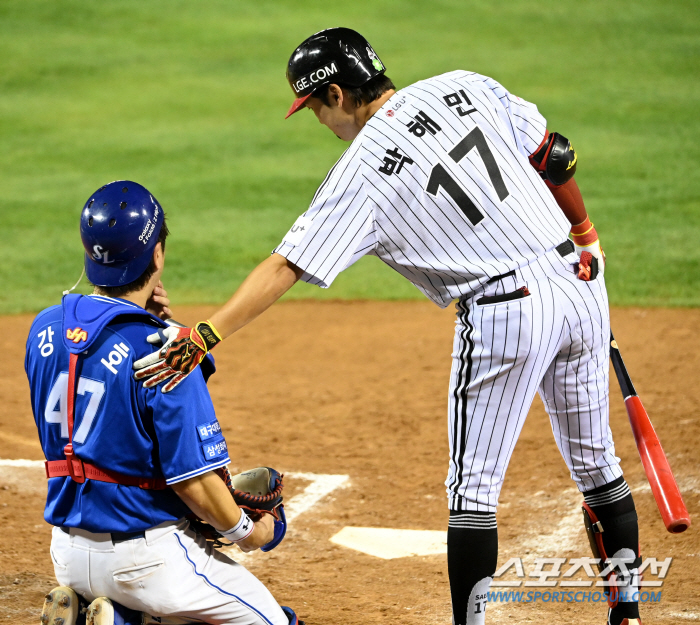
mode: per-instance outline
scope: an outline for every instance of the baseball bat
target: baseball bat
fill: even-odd
[[[667,530],[672,533],[681,533],[691,525],[690,517],[664,451],[647,413],[633,386],[631,379],[620,354],[618,346],[611,331],[611,350],[610,354],[615,372],[621,389],[630,423],[641,460],[658,507]]]

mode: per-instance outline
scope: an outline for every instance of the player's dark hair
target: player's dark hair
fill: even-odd
[[[341,83],[337,83],[339,87],[346,91],[352,99],[356,107],[375,101],[385,93],[390,90],[395,90],[395,86],[391,79],[384,74],[379,74],[360,87],[352,87]],[[313,92],[313,96],[319,98],[326,106],[330,106],[330,102],[328,92],[330,85],[326,85]]]
[[[135,291],[137,291],[145,287],[157,270],[153,257],[148,266],[144,272],[136,280],[124,285],[108,287],[106,286],[98,286],[94,285],[100,294],[110,297],[121,297]],[[165,217],[165,213],[163,211],[163,223],[158,238],[157,243],[161,243],[162,250],[165,251],[165,245],[167,237],[169,233]]]

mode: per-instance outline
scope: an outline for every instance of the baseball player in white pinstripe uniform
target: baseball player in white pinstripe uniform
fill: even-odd
[[[299,279],[326,289],[340,272],[368,253],[379,257],[442,308],[456,300],[457,317],[449,395],[450,470],[446,482],[449,506],[448,561],[455,625],[484,624],[487,591],[497,563],[497,503],[510,457],[535,393],[539,391],[550,417],[554,436],[574,480],[584,496],[584,517],[596,558],[620,561],[608,580],[616,580],[618,593],[611,596],[608,625],[638,624],[639,614],[633,594],[638,584],[639,557],[637,519],[633,500],[616,457],[608,420],[609,313],[603,274],[605,258],[573,177],[578,159],[569,141],[548,128],[537,107],[515,96],[491,78],[467,71],[452,71],[396,91],[373,47],[360,35],[350,29],[334,28],[315,34],[297,47],[288,64],[288,79],[297,97],[287,116],[306,106],[337,136],[352,143],[323,181],[306,212],[299,217],[270,258],[256,268],[227,304],[210,319],[191,329],[174,329],[162,350],[135,364],[137,377],[150,377],[146,386],[164,382],[166,390],[178,384],[222,338],[229,335],[260,314]]]

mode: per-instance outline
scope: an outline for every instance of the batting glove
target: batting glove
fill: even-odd
[[[172,326],[151,335],[147,337],[147,341],[152,344],[163,343],[163,348],[135,362],[133,366],[136,371],[133,377],[137,380],[145,379],[144,388],[151,388],[167,380],[169,381],[162,387],[162,392],[168,392],[172,390],[186,378],[201,362],[209,351],[213,349],[222,339],[209,320],[196,323],[193,328]]]
[[[576,254],[581,257],[584,252],[590,253],[593,257],[597,259],[598,271],[603,275],[605,266],[605,255],[603,251],[596,231],[593,225],[587,217],[583,223],[571,228],[571,234],[575,247]]]

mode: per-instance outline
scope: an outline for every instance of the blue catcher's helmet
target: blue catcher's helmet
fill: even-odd
[[[81,238],[85,249],[85,271],[90,282],[97,286],[111,287],[125,285],[139,278],[148,267],[164,221],[163,211],[159,203],[146,188],[132,181],[115,181],[99,188],[89,199],[82,210],[80,225]]]

